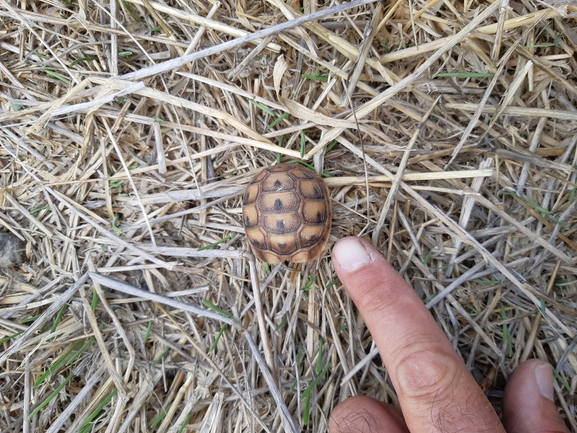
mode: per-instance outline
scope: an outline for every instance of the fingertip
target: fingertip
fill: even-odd
[[[364,396],[355,396],[347,399],[336,407],[331,413],[329,423],[329,433],[377,432],[398,433],[409,433],[406,425],[399,409],[389,404],[380,402],[370,397]]]
[[[332,259],[338,265],[337,272],[349,273],[369,264],[373,263],[378,254],[374,248],[368,243],[360,238],[356,237],[347,237],[338,241],[333,248],[332,253]]]
[[[563,433],[569,432],[555,405],[554,396],[552,367],[546,362],[539,359],[530,359],[520,364],[515,370],[505,388],[503,406],[503,422],[508,433],[527,433],[547,431]]]

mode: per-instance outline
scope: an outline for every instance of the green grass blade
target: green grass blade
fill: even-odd
[[[167,406],[167,407],[164,411],[160,412],[160,414],[154,419],[149,427],[151,430],[155,428],[156,426],[162,422],[162,421],[166,416],[171,407],[171,404]]]
[[[71,80],[63,76],[62,75],[48,69],[45,69],[45,73],[51,77],[59,80],[67,84],[71,84]]]
[[[85,56],[87,57],[82,57],[75,60],[71,62],[68,66],[71,67],[83,62],[87,62],[95,60],[97,60],[97,57],[95,56]]]
[[[79,429],[79,433],[89,433],[93,427],[91,423],[94,419],[98,417],[103,408],[107,405],[116,394],[118,390],[115,388],[103,399],[91,414],[89,414],[85,421],[81,425]]]
[[[51,328],[50,332],[51,334],[55,332],[61,319],[64,312],[67,308],[67,304],[63,305],[57,314],[57,315]]]
[[[58,370],[61,365],[65,363],[68,358],[75,349],[81,342],[79,341],[72,345],[44,374],[43,373],[40,377],[34,384],[34,387],[37,387],[43,383],[46,378],[54,374]]]
[[[268,114],[273,117],[277,117],[277,115],[270,109],[262,104],[258,102],[253,99],[248,99],[250,103],[251,103],[260,109]]]
[[[209,351],[210,352],[214,351],[220,339],[224,333],[227,328],[227,324],[223,324],[220,329],[212,345],[210,346]]]
[[[183,433],[190,420],[193,415],[193,413],[189,413],[185,418],[179,430],[178,429],[178,433]]]
[[[285,136],[286,135],[281,135],[279,138],[278,146],[281,147],[283,147],[283,143]],[[277,165],[281,163],[281,153],[276,153],[276,163]]]
[[[67,366],[72,364],[92,343],[95,339],[95,337],[91,336],[77,352],[70,359],[66,364]]]
[[[268,131],[276,126],[285,119],[290,116],[290,113],[283,113],[283,114],[273,121],[267,128]]]
[[[64,388],[73,377],[74,376],[74,372],[72,372],[50,395],[30,413],[28,419],[30,419],[35,415],[43,408],[53,399],[57,396],[60,391]]]
[[[147,341],[150,335],[152,329],[153,323],[153,322],[151,319],[148,324],[147,329],[143,338],[143,343],[144,345]]]
[[[309,280],[307,283],[301,290],[306,292],[306,291],[310,290],[311,287],[314,281],[313,277],[310,273],[308,276],[308,280]]]
[[[503,325],[503,341],[506,345],[507,349],[507,353],[510,358],[512,355],[512,344],[511,337],[509,333],[507,324],[505,322]],[[503,320],[507,320],[507,317],[504,305],[502,303],[500,306],[501,315]]]
[[[170,348],[166,348],[157,358],[157,359],[153,361],[152,366],[153,367],[154,367],[159,364],[166,355],[168,352]]]
[[[229,235],[211,244],[198,248],[198,252],[199,251],[207,250],[216,246],[231,239],[233,235]]]
[[[573,391],[572,388],[566,379],[559,374],[556,369],[553,368],[553,373],[555,377],[569,393]]]
[[[202,302],[205,306],[214,311],[228,318],[233,318],[232,314],[226,312],[211,302],[207,300],[203,300]]]
[[[288,321],[286,317],[283,317],[283,319],[280,324],[276,327],[275,326],[274,332],[278,332],[282,327],[288,323]]]
[[[323,82],[328,82],[328,77],[323,75],[316,75],[306,74],[302,74],[303,77],[309,80]]]
[[[0,345],[7,342],[20,335],[24,333],[26,331],[19,331],[14,334],[8,336],[2,339],[0,339]]]
[[[330,368],[330,363],[327,363],[327,364],[323,370],[307,387],[303,392],[301,397],[301,401],[303,399],[305,395],[310,394],[310,393],[323,378],[326,374],[327,373],[329,368]]]
[[[322,369],[322,361],[323,349],[324,339],[321,337],[319,337],[319,347],[318,351],[317,360],[315,371],[315,374],[318,375],[321,373]]]

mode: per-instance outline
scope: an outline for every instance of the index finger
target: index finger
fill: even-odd
[[[411,432],[452,431],[475,432],[480,431],[505,432],[492,406],[421,300],[410,286],[368,242],[358,238],[345,238],[338,242],[332,252],[333,263],[338,276],[359,310],[376,344],[399,398],[404,417]]]

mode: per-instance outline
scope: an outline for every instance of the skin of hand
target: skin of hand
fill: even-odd
[[[526,361],[518,366],[506,386],[502,422],[478,385],[446,337],[413,289],[371,245],[363,239],[351,237],[340,240],[333,249],[332,260],[339,278],[359,310],[376,344],[399,399],[400,409],[366,396],[351,397],[337,406],[331,414],[328,433],[416,433],[445,432],[570,433],[554,405],[553,377],[551,367],[543,361],[535,359]]]

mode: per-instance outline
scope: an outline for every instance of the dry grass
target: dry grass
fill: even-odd
[[[517,364],[530,356],[545,359],[557,369],[556,400],[569,426],[577,432],[575,391],[577,387],[577,210],[577,60],[577,6],[536,0],[460,2],[375,2],[310,19],[310,14],[327,11],[338,3],[283,1],[136,0],[103,2],[0,1],[0,225],[27,242],[27,261],[20,267],[0,271],[0,432],[222,432],[325,431],[331,408],[348,396],[361,393],[394,402],[396,397],[363,322],[333,273],[328,252],[319,260],[303,266],[281,265],[271,268],[251,261],[240,220],[240,191],[259,167],[299,158],[325,172],[333,200],[334,226],[330,243],[347,235],[362,235],[373,242],[416,289],[497,408],[506,379]],[[299,26],[286,23],[305,14]]]

